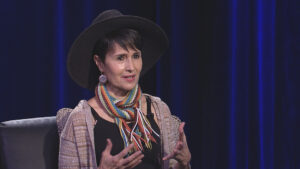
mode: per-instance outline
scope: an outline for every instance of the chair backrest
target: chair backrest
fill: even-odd
[[[8,121],[0,123],[0,159],[1,169],[58,169],[58,151],[59,141],[55,117],[52,117],[46,117],[36,118],[17,120]]]

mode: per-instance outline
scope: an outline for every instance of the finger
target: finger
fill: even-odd
[[[178,131],[179,129],[179,139],[180,141],[184,141],[184,130],[185,122],[182,122],[180,125]]]
[[[184,130],[183,131],[185,124],[185,122],[181,122],[179,126],[179,131],[181,134]]]
[[[173,150],[173,153],[175,150],[180,151],[183,147],[183,142],[182,141],[178,141],[175,146]]]
[[[164,159],[162,160],[168,160],[172,158],[174,158],[175,154],[174,152],[171,153],[166,156],[162,158]]]
[[[142,157],[137,158],[129,163],[128,162],[128,166],[127,164],[125,168],[134,168],[136,166],[140,163],[141,163],[144,156],[140,156]]]
[[[130,150],[134,147],[134,144],[133,143],[131,144],[120,152],[120,153],[115,156],[119,159],[120,159],[127,155]]]
[[[179,138],[180,136],[179,140],[182,141],[186,146],[187,143],[186,136],[184,131],[185,122],[183,122],[184,124],[180,123],[182,124],[181,130],[180,128],[181,132],[180,130],[180,135]]]
[[[187,143],[186,136],[184,132],[183,134],[183,142],[186,143]]]
[[[107,141],[107,143],[106,147],[103,152],[108,153],[110,154],[111,152],[112,147],[112,143],[110,139],[105,140]]]
[[[126,168],[132,168],[140,163],[140,160],[141,162],[144,157],[144,154],[141,153],[139,154],[138,155],[133,157],[133,155],[130,156],[125,159],[125,160],[129,160],[125,162],[127,162],[128,163],[124,166],[126,166]],[[130,158],[131,157],[133,158]]]
[[[172,153],[164,157],[163,160],[167,160],[172,158],[176,158],[174,157],[182,150],[183,146],[183,142],[179,141],[178,141]]]
[[[135,167],[143,161],[141,160],[137,161],[134,165],[128,167],[129,169],[130,167],[130,169]]]
[[[141,156],[143,156],[142,152],[140,151],[138,151],[134,153],[127,157],[123,159],[122,164],[122,165],[126,165],[135,159]]]
[[[177,143],[175,150],[181,150],[183,147],[183,141],[182,143],[181,141]]]

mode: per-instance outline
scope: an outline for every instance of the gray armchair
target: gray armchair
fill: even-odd
[[[0,168],[3,169],[58,169],[58,151],[59,141],[55,117],[52,117],[46,117],[36,118],[17,120],[8,121],[0,123]]]

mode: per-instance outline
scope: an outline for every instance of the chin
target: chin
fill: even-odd
[[[125,87],[124,90],[128,91],[132,90],[135,86],[135,85],[131,87]]]
[[[136,85],[137,83],[133,84],[130,84],[123,87],[123,89],[129,91],[133,89]]]

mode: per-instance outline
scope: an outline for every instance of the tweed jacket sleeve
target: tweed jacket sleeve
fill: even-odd
[[[86,102],[87,101],[82,101],[73,109],[68,109],[64,108],[58,111],[56,119],[57,119],[58,132],[60,136],[59,158],[58,163],[59,169],[95,169],[97,168],[95,160],[94,146],[91,140],[94,137],[91,137],[89,132],[88,125],[92,127],[92,126],[88,124],[87,117],[88,111],[90,108]]]
[[[59,163],[58,168],[61,169],[70,168],[75,169],[79,169],[79,159],[77,155],[78,154],[76,146],[74,134],[73,130],[74,126],[72,120],[68,120],[72,109],[68,109],[64,108],[60,110],[59,110],[57,114],[57,118],[58,132],[60,136],[60,140],[59,159]]]

